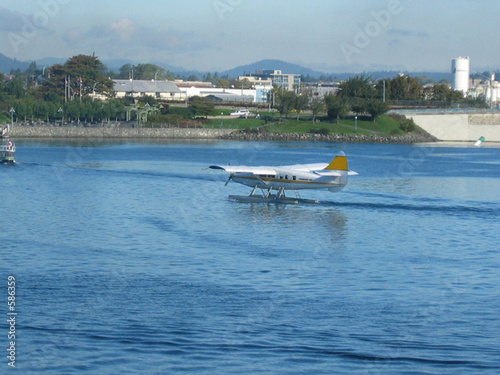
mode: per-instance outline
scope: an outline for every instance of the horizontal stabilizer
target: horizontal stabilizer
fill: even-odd
[[[317,175],[327,177],[338,177],[342,176],[342,173],[337,170],[323,170],[321,171],[315,171],[314,173]]]

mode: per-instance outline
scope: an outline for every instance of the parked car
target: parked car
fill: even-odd
[[[244,117],[249,115],[250,113],[248,109],[241,109],[234,112],[230,113],[230,116],[237,116]]]

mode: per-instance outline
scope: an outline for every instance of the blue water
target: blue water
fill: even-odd
[[[500,374],[500,148],[463,145],[371,145],[361,144],[204,142],[140,143],[48,142],[18,141],[17,166],[0,166],[0,186],[2,211],[0,276],[5,289],[0,315],[4,315],[0,346],[7,353],[7,276],[16,277],[16,368],[23,374],[442,374]],[[249,188],[231,182],[225,188],[226,173],[205,169],[212,164],[286,164],[328,162],[341,150],[346,151],[351,169],[359,172],[342,192],[304,191],[302,197],[322,200],[318,205],[277,205],[237,203],[226,200],[229,194],[249,194]],[[2,355],[0,373],[8,372],[8,359]]]

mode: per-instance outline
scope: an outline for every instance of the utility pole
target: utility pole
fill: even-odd
[[[15,111],[16,110],[12,107],[9,112],[10,112],[11,116],[11,128],[13,128],[13,118]]]
[[[383,101],[385,104],[386,100],[386,83],[384,78],[383,83]]]

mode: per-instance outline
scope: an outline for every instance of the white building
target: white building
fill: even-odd
[[[475,99],[479,98],[483,98],[489,107],[498,107],[500,99],[500,82],[495,81],[495,74],[492,74],[491,77],[481,76],[483,78],[478,78],[471,80],[471,86],[468,93],[469,97]]]
[[[216,88],[213,84],[208,82],[175,81],[181,92],[179,98],[181,101],[194,96],[207,97],[211,97],[218,101],[239,102],[258,102],[257,89]]]
[[[125,80],[113,80],[114,85],[114,89],[117,98],[128,96],[134,97],[134,98],[146,96],[152,96],[158,99],[173,100],[181,94],[181,91],[177,85],[172,81],[146,80]]]
[[[267,101],[266,89],[269,87],[260,88],[257,84],[253,89],[217,88],[211,82],[180,81],[130,80],[113,80],[115,93],[117,98],[122,98],[126,96],[137,98],[147,96],[151,96],[161,100],[178,101],[185,101],[194,96],[211,97],[218,101],[259,103]]]
[[[288,74],[284,73],[280,70],[258,70],[253,74],[241,76],[239,78],[240,81],[246,79],[253,83],[257,86],[258,85],[265,90],[271,86],[281,87],[289,91],[299,92],[301,87],[301,75],[297,74]]]

